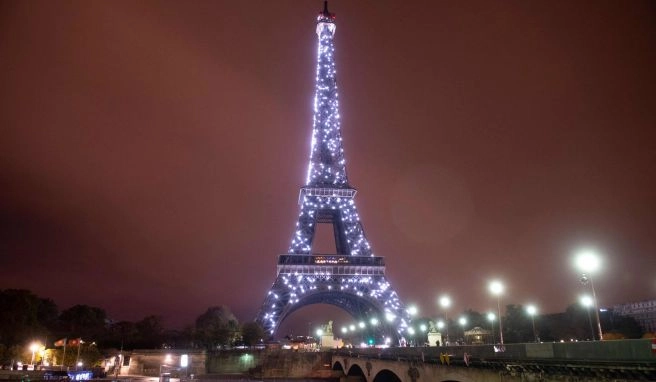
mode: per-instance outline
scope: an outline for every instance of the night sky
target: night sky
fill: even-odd
[[[287,252],[298,213],[298,192],[305,179],[310,147],[316,54],[315,18],[324,2],[307,1],[2,1],[0,9],[0,289],[25,288],[55,301],[62,310],[79,303],[102,307],[116,320],[138,320],[149,314],[161,315],[170,327],[182,327],[211,306],[227,304],[241,321],[252,321],[275,278],[277,255]],[[656,4],[652,1],[360,1],[331,0],[329,9],[337,15],[336,52],[343,139],[350,183],[358,189],[356,204],[374,254],[386,257],[387,276],[405,304],[418,304],[422,316],[438,315],[437,296],[447,292],[454,300],[453,315],[468,307],[482,312],[497,306],[486,285],[494,277],[508,285],[502,303],[536,303],[542,313],[562,312],[584,289],[571,259],[579,248],[593,247],[603,256],[603,268],[594,278],[601,306],[656,298]],[[285,325],[341,317],[338,309],[318,306],[296,312]]]

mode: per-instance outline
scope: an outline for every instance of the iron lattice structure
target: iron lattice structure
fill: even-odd
[[[393,328],[399,335],[409,324],[409,314],[386,278],[384,258],[374,255],[364,233],[354,201],[356,190],[348,183],[340,126],[339,105],[334,55],[335,16],[327,10],[327,2],[317,19],[318,52],[311,151],[306,183],[301,189],[299,197],[300,212],[288,254],[279,256],[276,280],[266,297],[256,320],[272,335],[285,318],[301,307],[319,303],[335,305],[347,311],[356,319],[371,322],[380,322],[380,331]],[[333,224],[336,253],[327,255],[310,254],[317,224]]]

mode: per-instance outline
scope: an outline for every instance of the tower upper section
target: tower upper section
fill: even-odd
[[[317,16],[317,26],[316,30],[318,37],[317,66],[314,105],[314,113],[312,137],[310,160],[306,181],[306,186],[333,188],[349,188],[340,128],[339,102],[338,97],[334,51],[335,15],[329,12],[325,1],[324,10]]]

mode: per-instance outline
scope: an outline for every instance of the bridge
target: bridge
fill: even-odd
[[[656,340],[630,340],[583,342],[511,344],[501,347],[492,345],[377,349],[373,348],[336,350],[332,356],[332,370],[343,372],[347,381],[379,382],[388,381],[414,382],[418,381],[469,382],[504,381],[656,381]]]
[[[259,349],[237,349],[208,352],[199,350],[179,349],[136,350],[129,353],[129,363],[122,368],[119,377],[139,375],[156,377],[171,357],[176,365],[183,353],[190,357],[188,373],[195,375],[194,380],[222,379],[216,376],[231,376],[231,379],[256,380],[308,379],[347,382],[434,382],[541,381],[577,382],[588,381],[656,381],[656,340],[641,339],[586,342],[506,344],[503,349],[492,345],[427,347],[325,349],[320,352],[273,348]],[[33,379],[42,379],[34,375]]]

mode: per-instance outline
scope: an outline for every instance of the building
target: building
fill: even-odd
[[[630,317],[634,318],[645,332],[649,332],[656,333],[656,299],[651,300],[621,304],[613,306],[613,312],[618,315]]]

